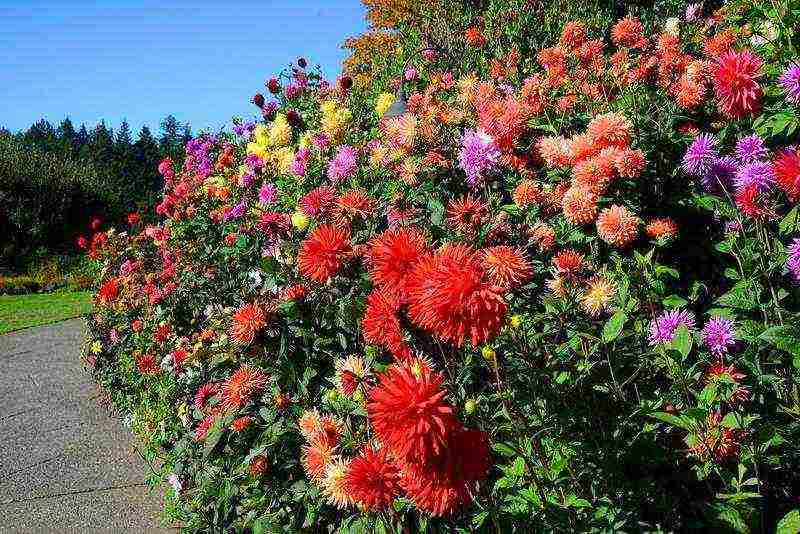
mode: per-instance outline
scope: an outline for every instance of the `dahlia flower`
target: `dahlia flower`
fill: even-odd
[[[248,304],[238,309],[232,317],[229,331],[232,338],[236,341],[245,344],[252,343],[257,333],[266,323],[267,316],[263,309],[256,304]]]
[[[458,199],[452,199],[448,204],[446,214],[446,222],[457,231],[467,234],[472,232],[483,223],[488,213],[487,205],[477,197],[470,193]]]
[[[516,205],[522,208],[538,204],[542,199],[542,192],[536,183],[532,180],[524,179],[516,186],[513,192],[512,197]]]
[[[678,310],[677,309],[664,312],[651,323],[649,339],[651,345],[667,344],[672,342],[679,326],[683,325],[690,331],[695,328],[695,321],[693,316],[687,311],[682,309]]]
[[[357,355],[351,355],[344,358],[337,359],[335,363],[336,377],[336,384],[339,390],[346,396],[352,396],[355,392],[367,379],[371,373],[364,359]]]
[[[326,215],[336,207],[337,193],[335,189],[329,186],[321,186],[312,190],[302,197],[298,203],[303,214],[310,217],[317,217]]]
[[[336,155],[330,161],[327,170],[327,175],[333,184],[338,184],[350,178],[355,172],[357,168],[357,151],[352,147],[345,145],[340,147]]]
[[[756,188],[760,192],[765,192],[769,190],[776,178],[774,173],[772,164],[764,162],[756,162],[741,167],[734,177],[734,184],[739,191],[752,186]]]
[[[446,393],[442,386],[443,378],[441,374],[420,368],[413,368],[405,364],[394,364],[384,373],[379,376],[379,383],[370,390],[366,407],[369,420],[381,444],[399,460],[424,465],[431,465],[442,452],[447,443],[450,433],[459,426],[452,407],[444,401]]]
[[[598,211],[598,204],[599,198],[597,193],[587,188],[579,186],[572,186],[564,193],[561,203],[565,219],[570,223],[576,226],[579,226],[591,223],[596,219]]]
[[[649,238],[657,240],[662,239],[673,239],[677,233],[678,229],[677,225],[673,219],[666,217],[652,219],[646,226],[645,232]]]
[[[532,268],[527,260],[523,251],[514,247],[506,246],[496,246],[481,250],[483,265],[486,270],[488,280],[495,285],[504,289],[509,290],[518,287],[531,276]]]
[[[741,164],[747,164],[765,161],[770,154],[763,139],[756,134],[743,137],[738,140],[734,151],[737,161]]]
[[[794,104],[800,104],[800,64],[796,63],[793,63],[782,73],[778,80],[779,85],[781,86],[786,94],[786,99]]]
[[[632,122],[624,116],[614,111],[594,117],[587,127],[587,133],[594,142],[595,146],[599,149],[609,147],[628,148],[631,138]]]
[[[323,492],[326,496],[329,503],[338,508],[343,509],[350,505],[354,504],[354,500],[348,490],[346,483],[347,476],[349,469],[350,460],[346,460],[339,458],[335,458],[328,464],[324,477],[321,482]]]
[[[345,259],[351,255],[352,251],[349,232],[345,229],[334,227],[330,225],[322,225],[315,229],[311,235],[301,244],[297,256],[298,268],[302,276],[324,284],[339,271]]]
[[[401,306],[398,295],[394,292],[375,290],[367,297],[365,310],[361,325],[363,337],[367,343],[388,348],[399,360],[409,352],[404,342],[402,327],[398,315]]]
[[[800,152],[795,148],[789,148],[781,152],[776,158],[773,164],[773,172],[776,178],[777,184],[787,195],[790,201],[795,202],[800,200]]]
[[[419,259],[427,250],[427,245],[425,237],[419,230],[411,227],[402,227],[394,229],[390,229],[372,239],[369,244],[370,249],[366,257],[373,283],[399,295],[403,301],[406,297],[406,285],[409,274]]]
[[[568,249],[561,251],[552,258],[552,263],[556,271],[561,274],[567,274],[571,275],[576,274],[583,269],[584,263],[584,259],[582,255],[573,250]]]
[[[620,20],[612,27],[611,34],[612,42],[619,47],[634,47],[639,46],[644,38],[643,33],[644,29],[642,23],[634,17],[629,16]]]
[[[502,328],[507,307],[500,289],[489,282],[479,253],[468,245],[447,244],[434,254],[422,257],[412,272],[408,282],[409,316],[413,322],[443,340],[452,342],[460,346],[469,338],[474,346],[496,336]]]
[[[449,515],[456,512],[471,501],[475,483],[485,477],[491,465],[491,455],[486,434],[476,429],[455,428],[450,434],[441,455],[429,466],[411,463],[404,465],[400,482],[407,495],[417,507],[435,516]]]
[[[219,386],[214,383],[205,383],[196,391],[193,401],[193,405],[199,412],[204,412],[208,399],[218,394],[219,390]]]
[[[387,509],[396,497],[400,495],[399,472],[396,466],[389,457],[385,449],[377,449],[370,445],[366,445],[358,456],[351,461],[345,479],[345,486],[354,501],[362,505],[366,510],[379,511]]]
[[[729,51],[721,55],[717,60],[715,70],[714,87],[720,110],[723,114],[731,118],[739,118],[756,113],[760,110],[763,92],[756,79],[761,75],[762,60],[752,52],[748,50],[740,51]]]
[[[491,137],[481,130],[464,132],[461,142],[461,147],[458,158],[460,167],[466,173],[469,186],[474,187],[491,172],[497,168],[498,163],[501,153],[499,148]]]
[[[230,411],[239,409],[245,405],[254,395],[265,387],[267,382],[267,377],[261,370],[247,364],[243,365],[226,380],[222,383],[221,390],[222,405],[225,409]]]
[[[685,172],[692,176],[699,177],[705,174],[708,170],[713,160],[718,156],[716,139],[710,134],[704,133],[696,137],[688,148],[682,160],[682,166]]]
[[[328,468],[334,458],[333,449],[333,445],[323,439],[314,441],[301,447],[301,463],[306,474],[310,480],[317,482],[323,481]]]
[[[734,179],[739,168],[734,158],[729,156],[717,157],[713,158],[705,173],[702,175],[701,180],[703,188],[706,192],[720,192],[723,190],[732,190]]]
[[[707,322],[702,331],[703,341],[713,355],[719,358],[728,353],[728,348],[735,343],[733,330],[734,324],[732,320],[719,316],[714,316]]]
[[[615,205],[601,210],[596,223],[598,235],[603,241],[617,247],[623,247],[631,243],[637,237],[640,219],[624,207]]]

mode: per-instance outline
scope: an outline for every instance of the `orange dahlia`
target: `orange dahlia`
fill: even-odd
[[[604,241],[614,246],[623,247],[627,245],[635,239],[638,233],[638,226],[641,220],[624,207],[615,205],[601,211],[597,219],[597,228],[598,236]]]
[[[136,365],[139,372],[144,375],[153,375],[161,373],[161,369],[154,355],[150,353],[145,354],[139,354],[135,356]]]
[[[558,42],[570,49],[578,49],[585,42],[587,37],[585,23],[578,21],[570,21],[563,28]]]
[[[385,449],[377,449],[370,445],[366,445],[358,456],[350,463],[345,480],[345,485],[353,500],[369,511],[379,511],[387,509],[395,498],[400,494],[399,477],[398,469],[388,456]]]
[[[678,229],[677,225],[674,220],[668,217],[650,219],[645,228],[645,232],[648,237],[655,240],[666,239],[673,239],[677,233]]]
[[[568,249],[559,252],[552,258],[552,263],[558,273],[572,275],[576,274],[582,270],[584,266],[584,256],[573,250]]]
[[[301,463],[306,474],[312,481],[318,482],[324,479],[328,467],[332,462],[334,457],[332,444],[323,439],[321,440],[316,440],[301,447]]]
[[[584,187],[576,186],[571,186],[564,194],[562,201],[562,207],[565,219],[570,223],[577,226],[588,224],[594,221],[597,216],[598,208],[597,204],[599,199],[597,193]]]
[[[221,397],[222,405],[226,410],[231,411],[242,408],[252,397],[266,386],[267,380],[267,376],[259,369],[247,364],[243,365],[224,382],[221,387]]]
[[[531,266],[527,260],[523,251],[515,247],[507,246],[496,246],[481,250],[483,264],[490,282],[499,287],[508,290],[518,287],[530,277],[532,272]]]
[[[465,233],[470,233],[483,224],[488,214],[488,210],[486,206],[479,198],[469,193],[459,199],[453,199],[448,204],[446,215],[446,222],[457,231]]]
[[[612,42],[619,47],[640,47],[644,44],[641,42],[645,39],[643,35],[644,30],[641,22],[636,18],[629,16],[620,20],[612,27],[611,34]]]
[[[539,250],[543,252],[551,250],[555,243],[555,232],[553,228],[546,224],[542,223],[538,223],[529,230],[529,235],[539,249]]]
[[[616,151],[614,162],[615,167],[619,175],[624,178],[637,178],[643,173],[647,163],[644,153],[640,150],[628,149],[622,149]]]
[[[470,246],[461,244],[447,244],[434,254],[424,256],[415,267],[409,279],[409,318],[416,324],[443,340],[462,345],[467,338],[476,346],[498,334],[502,327],[507,307],[500,290],[489,282],[479,253]]]
[[[542,193],[536,182],[524,178],[516,187],[513,192],[512,196],[515,204],[520,207],[523,208],[536,205],[542,200]]]
[[[345,229],[327,225],[321,225],[301,244],[297,257],[299,270],[302,276],[322,283],[326,282],[339,271],[344,261],[352,252],[349,232]]]
[[[569,154],[570,164],[575,165],[581,161],[597,154],[598,149],[592,137],[585,133],[573,136],[569,141]]]
[[[382,445],[400,461],[429,465],[440,455],[447,442],[450,432],[459,425],[452,407],[443,400],[446,393],[442,386],[443,378],[439,373],[428,371],[420,367],[413,368],[405,364],[394,364],[384,373],[380,375],[378,384],[370,390],[366,407],[369,421]]]
[[[230,335],[234,340],[244,344],[252,343],[258,331],[265,326],[267,317],[263,309],[254,303],[248,304],[238,309],[234,314],[231,320],[231,325],[229,331]]]
[[[570,144],[568,140],[560,136],[556,137],[544,137],[539,139],[536,145],[539,154],[543,161],[550,167],[556,167],[570,165]]]
[[[605,191],[608,185],[616,176],[616,170],[614,164],[614,159],[607,153],[595,156],[578,162],[573,168],[573,179],[575,185],[590,190],[600,192]]]
[[[593,140],[598,149],[614,146],[621,148],[627,148],[630,143],[631,136],[632,124],[625,116],[615,112],[610,112],[595,117],[587,127],[587,133]]]
[[[425,237],[420,231],[412,227],[400,227],[394,229],[390,229],[372,239],[369,244],[369,251],[366,257],[370,272],[370,276],[374,284],[398,295],[402,301],[406,298],[406,282],[410,272],[421,256],[428,249]]]
[[[344,223],[348,223],[358,219],[366,220],[372,214],[375,204],[374,200],[362,189],[352,189],[340,195],[337,205],[337,217],[340,222]]]

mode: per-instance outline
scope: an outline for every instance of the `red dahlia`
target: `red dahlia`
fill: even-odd
[[[252,343],[257,333],[266,323],[266,313],[256,304],[248,304],[238,309],[232,318],[232,323],[229,331],[232,338],[237,341],[244,344]]]
[[[449,515],[457,511],[471,501],[471,493],[476,482],[486,476],[491,464],[491,460],[487,437],[480,430],[460,428],[451,433],[446,447],[435,463],[427,467],[414,464],[408,464],[404,466],[400,484],[417,507],[435,516]]]
[[[309,192],[299,200],[299,205],[301,210],[306,216],[313,217],[325,216],[334,210],[337,204],[337,193],[335,189],[329,186],[320,186]]]
[[[484,249],[481,252],[483,264],[486,270],[488,279],[494,284],[507,290],[515,288],[525,282],[531,275],[532,270],[522,250],[515,247],[505,246],[497,246]]]
[[[773,169],[779,186],[787,195],[792,202],[800,201],[800,154],[797,149],[787,149],[779,154],[773,164]]]
[[[400,493],[398,469],[388,456],[385,449],[377,450],[368,444],[360,454],[350,464],[344,481],[348,492],[355,501],[361,504],[368,510],[384,510],[388,508],[396,496]]]
[[[762,67],[762,60],[749,50],[729,51],[719,57],[715,67],[714,87],[720,111],[730,118],[737,118],[756,113],[760,109],[763,92],[757,81]]]
[[[402,329],[398,314],[400,310],[400,303],[397,295],[393,293],[379,290],[375,290],[367,297],[365,313],[362,322],[362,330],[365,341],[368,343],[388,348],[397,358],[404,359],[409,355],[409,351],[404,342]]]
[[[99,288],[98,297],[101,302],[107,305],[113,303],[119,295],[120,291],[119,281],[116,278],[112,278],[107,281]]]
[[[420,366],[411,367],[405,364],[395,364],[379,377],[379,384],[370,390],[367,411],[370,423],[383,446],[401,462],[411,462],[425,466],[433,463],[442,452],[450,434],[459,424],[453,413],[453,408],[444,401],[446,392],[442,387],[443,377]]]
[[[339,271],[343,262],[352,252],[349,233],[346,229],[336,227],[329,225],[321,225],[301,244],[298,254],[298,264],[301,275],[305,277],[322,283],[326,282]]]
[[[447,244],[434,254],[422,257],[413,271],[408,281],[409,317],[413,322],[444,340],[461,346],[469,338],[474,346],[497,335],[503,326],[507,307],[500,288],[490,283],[479,252],[465,244]]]
[[[424,235],[417,229],[410,227],[401,227],[388,230],[372,239],[369,251],[366,258],[370,268],[370,275],[374,284],[391,292],[397,293],[401,300],[405,300],[408,275],[421,256],[427,249],[427,245]]]

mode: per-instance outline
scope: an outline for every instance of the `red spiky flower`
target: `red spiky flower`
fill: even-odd
[[[416,463],[422,465],[430,465],[441,453],[450,433],[460,424],[453,414],[453,408],[443,400],[446,393],[442,386],[443,378],[441,374],[425,369],[420,366],[413,367],[405,364],[395,364],[379,377],[379,384],[370,390],[367,411],[370,422],[379,440],[399,461]]]
[[[773,164],[773,168],[776,178],[778,186],[786,193],[790,201],[795,202],[800,200],[800,154],[797,149],[788,149],[783,151],[778,155]]]
[[[465,244],[446,244],[436,253],[422,257],[410,276],[408,284],[409,316],[413,322],[443,340],[462,345],[468,338],[475,346],[497,335],[503,326],[507,307],[500,288],[490,283],[479,252]]]
[[[719,57],[715,66],[714,81],[714,87],[720,111],[725,115],[731,118],[739,118],[758,112],[761,106],[761,100],[763,92],[757,81],[762,67],[762,60],[748,49],[739,51],[728,51]]]
[[[370,277],[377,286],[384,288],[388,291],[397,293],[401,300],[405,300],[406,290],[406,283],[409,273],[427,248],[426,239],[420,231],[412,227],[400,227],[386,231],[371,240],[369,251],[366,258],[370,268]]]
[[[352,252],[349,232],[343,228],[339,228],[329,225],[322,225],[315,230],[301,245],[297,255],[299,271],[304,277],[324,283],[339,271],[344,261]]]
[[[417,507],[435,516],[449,515],[457,511],[472,500],[471,494],[475,483],[486,476],[491,464],[491,458],[486,435],[479,430],[459,428],[452,432],[442,455],[431,465],[426,467],[416,464],[408,464],[404,466],[400,484]]]
[[[489,280],[495,285],[507,290],[518,287],[530,277],[532,272],[531,266],[527,260],[523,251],[515,247],[505,246],[495,246],[481,250],[482,260]]]
[[[254,304],[248,304],[238,309],[233,316],[229,332],[232,338],[237,341],[244,344],[252,343],[257,333],[266,323],[266,314],[260,306]]]
[[[400,494],[399,477],[398,469],[388,456],[385,449],[377,450],[368,444],[357,457],[350,463],[345,480],[346,487],[353,500],[363,505],[366,510],[375,511],[385,510],[390,506],[395,497]]]

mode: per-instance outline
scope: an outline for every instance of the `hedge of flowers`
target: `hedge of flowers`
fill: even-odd
[[[84,356],[99,382],[145,445],[155,484],[168,481],[167,516],[188,532],[641,531],[796,532],[800,523],[800,388],[800,153],[794,144],[800,122],[800,66],[796,60],[798,6],[730,4],[713,13],[698,4],[674,7],[674,19],[645,11],[602,24],[567,19],[542,47],[528,51],[509,33],[498,37],[489,18],[511,2],[474,2],[450,9],[469,24],[446,43],[425,43],[425,9],[443,9],[437,1],[416,11],[396,10],[391,49],[358,49],[379,58],[384,70],[326,81],[301,58],[251,99],[262,115],[257,121],[235,120],[232,130],[189,141],[182,169],[165,160],[158,168],[167,183],[154,220],[134,215],[125,231],[107,230],[92,238],[92,253],[104,261]]]

